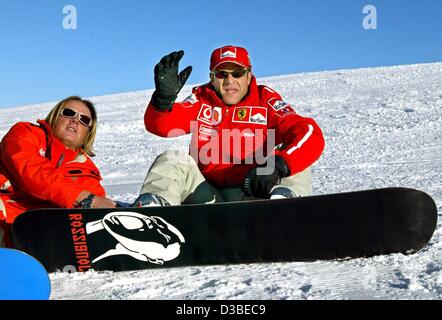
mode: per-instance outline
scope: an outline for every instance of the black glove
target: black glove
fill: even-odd
[[[272,172],[266,175],[258,175],[258,169],[261,167],[257,167],[249,171],[246,177],[243,185],[243,189],[244,193],[248,196],[252,196],[256,198],[261,198],[266,199],[270,198],[270,192],[272,188],[276,185],[280,183],[281,178],[290,176],[290,172],[288,167],[286,163],[283,158],[279,156],[274,156],[274,166]],[[263,167],[267,166],[268,161]]]
[[[173,52],[161,59],[159,63],[155,66],[154,75],[155,85],[156,89],[152,97],[152,103],[157,110],[162,111],[171,110],[172,106],[176,99],[179,92],[186,82],[192,71],[192,67],[190,66],[186,68],[178,74],[179,62],[184,55],[184,51]]]

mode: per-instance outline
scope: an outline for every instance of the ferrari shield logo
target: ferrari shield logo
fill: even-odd
[[[247,109],[243,108],[241,109],[239,109],[237,113],[237,116],[240,121],[244,120],[247,115]]]

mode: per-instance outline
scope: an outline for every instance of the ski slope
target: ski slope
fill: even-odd
[[[323,129],[326,140],[326,150],[314,167],[314,194],[320,194],[398,186],[424,190],[436,200],[440,219],[442,211],[442,63],[335,71],[280,76],[257,80],[276,90],[304,116],[313,117]],[[367,299],[442,299],[442,226],[439,220],[437,229],[429,245],[417,254],[409,256],[398,254],[346,261],[211,266],[124,272],[89,272],[82,274],[54,273],[50,275],[52,282],[52,299]],[[157,155],[168,149],[187,150],[189,136],[166,140],[147,133],[144,128],[143,115],[153,90],[148,90],[90,98],[96,105],[99,118],[98,133],[95,146],[97,156],[95,160],[104,178],[104,185],[112,199],[132,202],[136,197],[149,167]],[[34,121],[38,118],[44,118],[54,103],[0,110],[0,138],[16,121]],[[179,97],[185,98],[191,91],[191,86],[185,86]]]

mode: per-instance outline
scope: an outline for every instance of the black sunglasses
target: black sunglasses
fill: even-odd
[[[83,114],[81,114],[69,108],[65,108],[61,110],[61,115],[67,118],[72,118],[72,119],[78,116],[79,122],[83,125],[87,127],[90,127],[92,123],[92,119],[88,116]]]
[[[231,72],[222,70],[214,70],[211,72],[216,78],[221,79],[225,79],[230,75],[235,78],[240,78],[242,77],[250,71],[249,69],[238,69]]]

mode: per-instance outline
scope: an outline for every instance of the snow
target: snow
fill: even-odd
[[[314,118],[323,129],[326,139],[326,150],[314,167],[314,194],[321,194],[397,186],[423,190],[435,199],[440,219],[442,207],[442,63],[427,64],[288,75],[257,80],[275,89],[303,115]],[[312,263],[282,263],[194,267],[123,272],[54,273],[50,275],[52,283],[51,299],[306,299],[442,299],[442,226],[439,220],[436,232],[428,245],[419,253],[408,256],[397,254],[345,261],[320,261]],[[166,140],[147,133],[144,128],[143,115],[153,90],[148,90],[89,98],[97,105],[99,124],[95,148],[97,155],[95,160],[103,175],[105,188],[114,200],[133,201],[137,195],[148,169],[156,156],[168,149],[187,150],[189,136]],[[34,121],[38,118],[44,118],[54,103],[0,110],[0,138],[16,121]],[[179,97],[185,98],[191,91],[191,86],[185,86]]]

